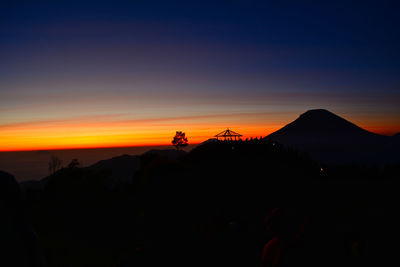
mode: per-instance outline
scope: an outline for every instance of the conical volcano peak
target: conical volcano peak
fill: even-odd
[[[308,110],[302,114],[301,115],[301,116],[306,115],[320,114],[324,114],[328,115],[328,114],[337,116],[335,114],[325,109],[310,109],[312,110]]]
[[[363,129],[341,117],[325,109],[312,109],[314,110],[309,110],[299,116],[297,119],[269,136],[275,140],[289,143],[296,143],[313,142],[316,140],[324,140],[324,142],[341,143],[347,143],[377,135]]]
[[[334,130],[337,131],[344,130],[344,131],[352,129],[362,130],[359,127],[339,116],[325,109],[312,109],[314,110],[309,110],[299,116],[299,118],[290,124],[293,127],[297,128],[297,130],[307,130],[305,129],[314,130],[322,130],[324,129],[330,131]]]
[[[301,114],[298,118],[277,131],[267,136],[267,139],[272,140],[307,153],[313,158],[319,160],[327,162],[344,163],[360,162],[371,163],[391,161],[397,153],[396,147],[399,143],[398,139],[399,134],[389,137],[373,133],[361,128],[355,124],[325,109],[313,109]],[[378,160],[376,155],[380,155],[381,159]]]
[[[331,112],[325,109],[311,109],[313,110],[309,110],[299,116],[299,118],[312,118],[316,119],[333,118],[337,118],[342,119],[342,118]]]

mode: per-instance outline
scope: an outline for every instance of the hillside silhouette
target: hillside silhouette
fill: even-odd
[[[396,144],[395,137],[382,136],[367,131],[325,110],[312,110],[303,114],[296,120],[266,138],[234,141],[209,140],[186,152],[174,149],[149,151],[138,156],[124,155],[101,161],[83,168],[77,159],[39,181],[27,181],[18,185],[12,175],[0,172],[6,216],[12,219],[2,221],[2,231],[16,242],[9,250],[10,258],[28,255],[23,266],[32,266],[30,262],[43,266],[157,266],[161,265],[190,266],[218,265],[223,266],[344,266],[385,265],[394,260],[397,239],[390,238],[398,228],[395,220],[397,205],[400,201],[397,191],[400,174],[400,160],[389,153]],[[26,239],[28,243],[27,250],[20,252],[17,248]],[[357,164],[366,159],[375,164]],[[368,158],[361,158],[360,153],[368,154]],[[382,154],[376,154],[379,144]],[[380,161],[384,156],[392,161]]]
[[[299,118],[273,133],[267,136],[266,139],[276,141],[290,147],[309,154],[313,159],[327,163],[349,163],[380,164],[399,161],[400,157],[398,151],[400,144],[398,139],[394,137],[381,135],[367,131],[352,123],[324,109],[317,109],[315,110],[310,110],[300,115]]]
[[[0,206],[1,210],[0,231],[1,238],[0,241],[0,248],[1,254],[0,265],[5,266],[45,266],[45,262],[43,252],[40,246],[39,241],[26,217],[25,206],[22,200],[21,191],[19,186],[15,179],[11,174],[1,171],[0,172]]]
[[[23,183],[23,193],[24,219],[38,236],[47,266],[67,265],[72,266],[153,266],[173,264],[177,266],[202,266],[209,264],[224,266],[259,266],[272,253],[263,251],[264,244],[279,244],[282,248],[280,263],[285,266],[304,264],[311,266],[360,266],[367,262],[380,263],[392,260],[390,252],[396,245],[388,238],[397,228],[394,219],[399,196],[396,191],[400,169],[399,165],[388,165],[382,169],[357,165],[322,165],[303,154],[272,141],[255,139],[246,141],[219,141],[207,142],[194,148],[188,153],[172,150],[156,150],[137,156],[122,155],[84,168],[75,165],[69,168],[64,168],[36,183]]]

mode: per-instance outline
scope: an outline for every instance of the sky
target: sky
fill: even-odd
[[[0,8],[0,151],[150,145],[169,144],[176,131],[185,131],[190,143],[200,143],[228,127],[248,137],[265,136],[292,121],[309,109],[322,108],[327,109],[370,131],[391,136],[400,131],[400,21],[398,1],[195,1],[61,1],[15,1],[1,1]]]

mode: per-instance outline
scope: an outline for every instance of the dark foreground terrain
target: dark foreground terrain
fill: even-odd
[[[397,254],[398,241],[393,237],[398,227],[396,220],[400,197],[398,193],[400,166],[395,164],[376,167],[355,165],[321,165],[305,156],[271,141],[262,140],[231,142],[208,142],[198,146],[189,153],[169,151],[153,151],[136,158],[122,156],[85,168],[71,165],[40,181],[21,184],[21,189],[11,176],[1,172],[2,207],[4,218],[1,223],[5,256],[0,259],[27,266],[245,266],[372,266],[392,266]]]

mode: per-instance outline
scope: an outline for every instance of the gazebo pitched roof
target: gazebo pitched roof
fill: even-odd
[[[228,128],[227,129],[227,130],[221,132],[214,136],[215,137],[222,137],[226,138],[233,137],[242,137],[242,135],[233,131]]]

